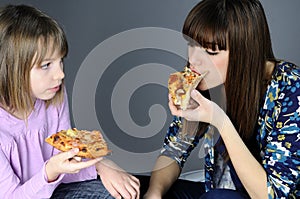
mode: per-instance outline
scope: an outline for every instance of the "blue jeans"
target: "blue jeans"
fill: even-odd
[[[107,190],[99,179],[94,179],[96,180],[91,180],[87,181],[70,183],[65,184],[63,183],[58,186],[51,197],[51,199],[113,199],[113,198]]]
[[[250,198],[246,195],[240,192],[234,190],[224,189],[216,189],[209,191],[202,195],[199,199],[232,199],[247,199]]]
[[[214,189],[208,192],[205,192],[205,186],[203,182],[195,182],[184,180],[176,180],[169,190],[168,191],[164,196],[163,199],[249,199],[251,198],[244,193],[232,190],[226,189]],[[140,179],[141,189],[141,196],[143,196],[147,190],[149,185],[149,176],[135,176]]]

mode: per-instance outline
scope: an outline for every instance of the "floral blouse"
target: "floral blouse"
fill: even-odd
[[[265,94],[264,102],[261,107],[258,120],[257,137],[261,159],[261,163],[267,174],[268,198],[300,198],[300,127],[300,68],[291,63],[282,61],[279,62],[274,70],[272,79]],[[175,116],[165,136],[163,149],[161,155],[168,156],[176,160],[180,167],[182,168],[191,152],[197,145],[201,137],[197,136],[190,136],[182,135],[180,130],[182,126],[181,119]],[[204,140],[203,142],[205,151],[205,183],[207,191],[216,188],[216,175],[219,165],[217,156],[218,152],[215,139],[214,132],[209,128],[203,136]],[[229,175],[229,178],[225,176],[225,183],[232,181],[235,184],[234,189],[245,191],[234,170],[229,160],[227,165],[225,165],[226,171],[223,175]]]

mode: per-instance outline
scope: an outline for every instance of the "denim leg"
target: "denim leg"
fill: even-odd
[[[249,199],[249,197],[243,193],[238,192],[238,191],[226,189],[214,189],[210,191],[203,194],[199,199],[232,199]]]
[[[202,182],[195,182],[184,180],[177,179],[175,182],[169,190],[163,197],[163,199],[198,199],[205,191],[204,183]],[[142,198],[144,194],[145,194],[149,186],[150,176],[136,175],[134,176],[139,179],[140,183],[140,190],[141,198]]]
[[[105,188],[101,181],[97,179],[94,180],[90,180],[88,181],[69,183],[65,184],[63,183],[58,186],[51,197],[51,199],[113,199],[113,198]]]
[[[167,192],[163,198],[164,199],[199,199],[202,194],[205,193],[205,186],[203,182],[195,182],[184,180],[177,180],[171,187],[168,192]]]

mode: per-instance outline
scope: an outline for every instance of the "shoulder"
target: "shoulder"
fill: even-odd
[[[271,82],[269,86],[269,91],[272,95],[271,97],[278,100],[283,99],[287,96],[294,95],[292,96],[297,97],[300,92],[300,67],[290,62],[283,61],[279,61],[276,65],[273,73]],[[270,97],[270,94],[267,95]]]
[[[273,80],[280,82],[286,82],[286,84],[282,84],[283,86],[287,84],[287,85],[291,85],[292,82],[300,82],[300,67],[296,65],[293,63],[281,60],[282,61],[277,62],[276,66],[274,70],[273,76]]]
[[[272,79],[268,87],[265,97],[264,103],[261,111],[265,114],[268,114],[268,118],[272,118],[277,121],[276,126],[282,130],[282,125],[285,124],[290,124],[300,127],[300,106],[299,108],[300,100],[300,68],[296,65],[289,62],[281,61],[277,63],[277,64],[274,70]]]

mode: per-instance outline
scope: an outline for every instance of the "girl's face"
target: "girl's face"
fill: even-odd
[[[34,65],[30,72],[30,80],[32,95],[33,98],[36,99],[48,100],[53,98],[58,91],[59,91],[64,77],[62,57],[60,55],[56,50],[53,54],[47,54],[47,55],[40,65]]]
[[[210,49],[204,49],[203,47],[196,45],[189,45],[188,50],[188,57],[190,65],[191,70],[192,70],[197,73],[201,74],[205,72],[208,72],[204,78],[200,83],[197,88],[201,90],[206,90],[215,87],[224,83],[226,79],[226,75],[228,66],[229,54],[229,50],[218,50],[218,49],[214,51]]]

